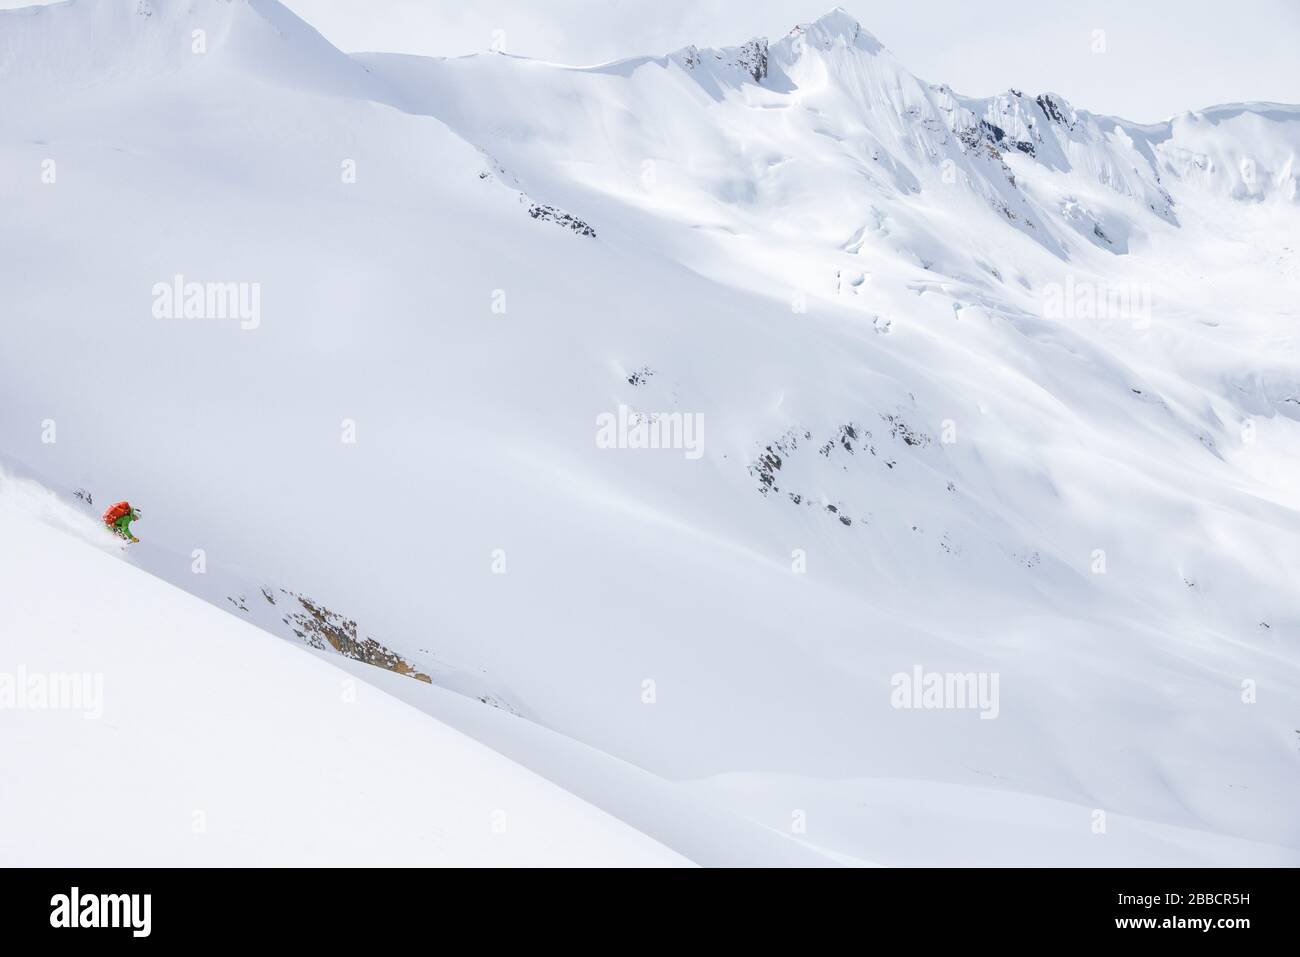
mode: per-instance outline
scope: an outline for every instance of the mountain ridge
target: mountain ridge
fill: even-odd
[[[151,25],[160,11],[170,21],[195,12],[205,2],[217,11],[232,15],[244,8],[283,39],[321,49],[328,47],[341,57],[367,57],[380,51],[342,52],[280,0],[85,0],[60,0],[54,3],[0,9],[0,21],[43,23],[91,8],[119,10],[122,21]],[[548,61],[502,51],[432,56],[401,54],[397,56],[435,60],[504,56],[524,61],[578,71],[605,71],[612,67],[651,62],[663,63],[686,55],[688,51],[720,55],[756,44],[792,48],[802,39],[825,51],[842,44],[873,53],[888,52],[888,48],[844,7],[836,6],[812,20],[795,25],[774,43],[761,35],[727,47],[700,47],[692,44],[664,54],[640,54],[585,66]],[[1265,101],[1243,101],[1190,108],[1153,123],[1141,123],[1112,114],[1088,114],[1134,127],[1162,127],[1183,116],[1213,114],[1229,108],[1251,111],[1275,111],[1288,115],[1300,112],[1300,105]],[[988,100],[1008,92],[964,97],[976,100]],[[1042,93],[1067,104],[1068,99],[1049,89]],[[230,22],[217,20],[217,26],[230,30]],[[225,40],[229,32],[222,32],[218,38]]]

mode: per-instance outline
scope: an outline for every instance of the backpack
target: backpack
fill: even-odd
[[[122,501],[113,505],[104,513],[103,518],[104,523],[111,526],[122,517],[131,513],[131,507],[127,501]]]

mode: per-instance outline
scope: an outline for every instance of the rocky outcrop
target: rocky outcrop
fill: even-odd
[[[700,49],[692,44],[670,56],[686,70],[694,71],[710,64],[722,69],[742,73],[758,84],[769,76],[769,54],[768,41],[764,38],[754,38],[738,46],[718,49]]]
[[[590,225],[566,212],[555,207],[536,203],[531,203],[528,212],[533,219],[543,222],[551,222],[568,229],[579,235],[591,238],[596,238],[596,232]]]
[[[356,622],[330,610],[303,595],[283,591],[296,601],[300,610],[287,612],[282,619],[299,638],[312,647],[322,650],[330,648],[345,657],[432,684],[431,676],[417,670],[399,654],[386,647],[373,637],[360,636]]]

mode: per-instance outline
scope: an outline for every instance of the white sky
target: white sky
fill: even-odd
[[[1027,92],[1056,91],[1082,108],[1148,122],[1217,103],[1253,99],[1300,103],[1300,0],[887,0],[285,0],[287,5],[345,51],[378,50],[450,57],[487,49],[496,30],[503,30],[507,52],[572,64],[586,64],[639,54],[667,52],[693,42],[701,46],[731,45],[760,34],[776,39],[796,23],[814,18],[839,2],[923,80],[948,83],[963,94],[986,95],[1014,86]],[[1093,53],[1094,30],[1105,30],[1105,52]],[[0,7],[26,6],[32,0],[0,0]],[[81,2],[136,2],[132,0],[77,0]]]

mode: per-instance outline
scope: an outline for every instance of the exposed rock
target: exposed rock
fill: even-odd
[[[1035,155],[1035,147],[1032,142],[1023,140],[1011,140],[1002,127],[981,118],[976,126],[965,129],[959,133],[958,137],[964,145],[970,149],[975,149],[982,144],[996,148],[1010,146],[1031,156]]]
[[[700,67],[708,57],[720,66],[742,71],[757,83],[768,77],[769,46],[766,38],[754,38],[736,47],[702,50],[691,44],[671,56],[686,69],[692,71]]]
[[[770,491],[780,491],[775,482],[777,472],[782,468],[783,462],[782,455],[788,455],[798,447],[799,435],[795,430],[790,430],[780,438],[767,445],[757,460],[749,465],[749,471],[759,479],[759,491],[765,495]],[[803,439],[811,439],[811,432],[804,431]]]
[[[909,446],[924,447],[928,446],[932,440],[928,435],[915,431],[899,416],[881,413],[881,418],[889,425],[891,437],[900,439]]]
[[[571,230],[579,235],[592,238],[596,238],[596,232],[590,225],[566,212],[554,207],[547,205],[532,203],[529,208],[529,215],[534,219],[545,222],[551,222]]]
[[[1073,111],[1065,104],[1057,101],[1049,94],[1040,94],[1035,101],[1044,114],[1050,121],[1062,125],[1071,130],[1076,129],[1077,121],[1073,115]]]
[[[737,49],[735,60],[735,64],[746,71],[757,83],[768,76],[768,43],[766,39],[756,38],[747,42]]]
[[[302,610],[288,613],[283,618],[297,636],[312,647],[322,650],[329,648],[348,658],[378,667],[428,683],[432,683],[430,676],[418,671],[397,653],[389,649],[372,637],[360,637],[356,622],[333,612],[302,595],[286,592],[298,602]]]

